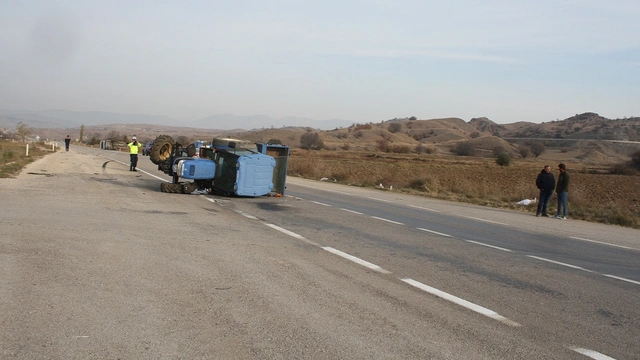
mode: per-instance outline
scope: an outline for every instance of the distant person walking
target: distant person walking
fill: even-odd
[[[548,203],[553,194],[556,184],[554,175],[551,172],[550,165],[545,165],[541,173],[537,176],[536,183],[537,188],[540,190],[539,201],[537,207],[536,216],[550,217],[549,216],[547,211]]]
[[[69,151],[70,141],[71,141],[70,136],[71,135],[67,135],[65,139],[64,138],[66,151]]]
[[[567,212],[567,199],[568,195],[569,183],[570,178],[566,168],[565,164],[561,163],[558,165],[559,173],[556,189],[558,206],[557,214],[554,217],[562,220],[566,220]]]
[[[138,156],[139,150],[142,146],[141,144],[137,142],[137,139],[135,135],[132,138],[132,142],[128,143],[127,146],[129,147],[130,151],[130,171],[137,171],[136,169],[138,160]]]

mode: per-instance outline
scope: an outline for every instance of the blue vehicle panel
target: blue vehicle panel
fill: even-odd
[[[177,175],[183,178],[187,179],[200,180],[213,179],[215,175],[215,169],[216,167],[215,162],[207,159],[199,159],[195,158],[197,159],[180,160],[177,165]]]
[[[237,163],[236,182],[234,186],[234,191],[237,196],[262,196],[268,194],[273,188],[273,184],[272,180],[273,174],[273,170],[276,166],[276,162],[274,158],[270,156],[261,154],[252,154],[239,157]]]

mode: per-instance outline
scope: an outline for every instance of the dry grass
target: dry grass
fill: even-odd
[[[494,159],[451,156],[416,155],[318,151],[297,151],[292,151],[288,174],[313,179],[328,178],[344,184],[373,187],[382,184],[387,192],[391,187],[396,191],[418,195],[495,207],[507,208],[535,212],[535,204],[525,207],[515,204],[518,200],[537,197],[539,192],[535,185],[535,180],[542,167],[538,162],[522,160],[514,161],[510,167],[496,166]],[[594,174],[582,164],[566,162],[571,178],[569,196],[569,214],[570,218],[640,228],[640,176],[628,176],[605,174]],[[554,195],[549,206],[553,211],[557,205]]]
[[[16,175],[28,164],[52,152],[52,148],[42,143],[29,143],[29,155],[26,157],[26,143],[4,141],[0,141],[0,178],[10,178]]]

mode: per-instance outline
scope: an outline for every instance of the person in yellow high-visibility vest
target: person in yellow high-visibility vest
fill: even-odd
[[[130,171],[137,171],[136,168],[138,160],[138,156],[139,150],[142,146],[137,140],[135,134],[132,138],[132,142],[128,143],[127,146],[129,147],[130,151]]]

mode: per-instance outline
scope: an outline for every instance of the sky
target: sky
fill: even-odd
[[[594,112],[611,119],[640,115],[640,1],[636,0],[420,0],[331,0],[137,1],[70,0],[66,1],[0,0],[0,109],[40,110],[55,109],[165,115],[184,122],[216,114],[292,116],[321,120],[342,119],[361,124],[415,115],[418,119],[486,117],[498,123],[525,121],[538,123],[567,118],[579,113]]]

